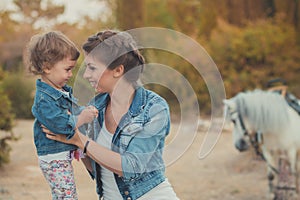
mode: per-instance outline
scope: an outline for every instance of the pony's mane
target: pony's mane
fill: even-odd
[[[247,119],[248,123],[254,130],[258,130],[264,133],[278,133],[282,131],[288,124],[289,119],[288,114],[288,108],[287,110],[288,105],[282,95],[274,92],[268,91],[264,91],[257,89],[258,90],[244,92],[240,93],[234,98],[237,106],[237,110],[243,118]]]

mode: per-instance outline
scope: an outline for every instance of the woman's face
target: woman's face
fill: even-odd
[[[108,93],[112,92],[112,90],[115,84],[115,80],[113,74],[113,70],[108,69],[104,64],[100,62],[93,58],[93,56],[86,56],[85,61],[86,68],[83,77],[89,81],[91,85],[95,90],[96,91],[100,93],[108,92]]]

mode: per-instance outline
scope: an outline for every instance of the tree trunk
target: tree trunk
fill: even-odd
[[[118,27],[122,30],[127,30],[144,26],[145,12],[145,7],[144,9],[145,4],[145,0],[125,0],[127,1],[122,0],[118,0],[117,3],[117,19]]]

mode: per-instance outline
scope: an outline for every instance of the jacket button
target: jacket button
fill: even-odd
[[[128,193],[130,192],[126,191],[124,193],[126,196],[130,194]],[[129,196],[128,198],[130,198]]]

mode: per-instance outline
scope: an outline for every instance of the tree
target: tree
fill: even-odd
[[[229,24],[223,21],[220,21],[219,26],[213,33],[209,42],[209,51],[215,61],[219,67],[223,76],[228,95],[232,96],[238,92],[246,89],[263,88],[268,80],[279,77],[286,79],[290,86],[290,90],[298,96],[300,96],[300,91],[297,86],[300,83],[298,79],[300,55],[299,47],[297,46],[295,29],[292,25],[284,24],[280,21],[274,23],[274,20],[262,20],[255,22],[249,23],[243,28],[237,27]]]
[[[51,25],[55,24],[55,20],[58,15],[63,13],[64,11],[64,6],[62,5],[57,5],[52,2],[53,1],[47,0],[14,0],[14,4],[18,7],[17,14],[22,16],[22,22],[25,23],[31,24],[32,26],[36,28],[40,26],[39,23],[46,23],[51,26]]]
[[[144,25],[145,15],[145,0],[129,0],[125,1],[121,0],[117,0],[117,14],[116,12],[118,27],[122,30],[127,30],[135,28],[141,27]]]

